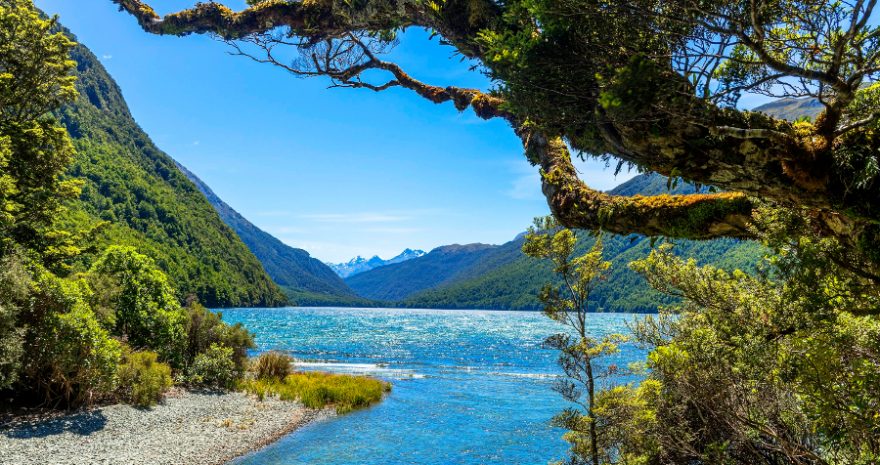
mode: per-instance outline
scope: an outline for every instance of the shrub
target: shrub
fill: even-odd
[[[112,330],[115,335],[126,339],[132,348],[156,350],[162,360],[178,367],[183,366],[186,341],[186,315],[180,305],[166,276],[150,258],[137,252],[134,248],[123,246],[110,246],[90,269],[90,281],[97,290],[92,300],[95,308],[112,308],[116,313],[107,320],[113,322]]]
[[[269,351],[260,355],[254,363],[254,370],[258,379],[271,379],[282,380],[291,374],[293,358],[286,354],[276,351]]]
[[[230,388],[234,385],[235,381],[241,377],[242,372],[236,368],[233,358],[233,349],[228,347],[216,344],[212,344],[206,351],[197,355],[193,363],[190,367],[188,375],[189,382],[195,385],[207,387],[226,388]]]
[[[19,258],[15,255],[4,257],[0,262],[0,390],[9,388],[17,381],[24,351],[24,328],[20,327],[17,322],[21,305],[26,299],[31,278],[25,267]]]
[[[315,372],[303,372],[289,375],[284,380],[270,379],[247,380],[241,383],[242,390],[256,395],[261,399],[268,395],[273,395],[283,400],[298,401],[307,407],[317,409],[331,405],[335,407],[337,412],[341,414],[369,406],[381,400],[384,394],[392,389],[390,384],[371,377]]]
[[[171,370],[170,366],[158,361],[158,354],[150,351],[128,352],[119,368],[118,372],[119,386],[119,392],[122,399],[136,406],[147,407],[158,403],[162,398],[163,393],[172,386]]]
[[[31,300],[27,315],[29,326],[26,339],[31,349],[25,352],[23,370],[27,380],[44,398],[49,403],[73,406],[92,403],[112,393],[116,386],[116,370],[121,357],[121,346],[100,324],[96,316],[87,303],[88,287],[83,280],[64,280],[38,267],[35,272]]]
[[[243,372],[247,359],[247,350],[255,347],[252,334],[239,323],[230,325],[222,321],[222,314],[214,312],[193,301],[186,306],[187,320],[187,332],[186,365],[190,366],[199,354],[205,352],[213,343],[233,349],[232,357],[238,371]]]

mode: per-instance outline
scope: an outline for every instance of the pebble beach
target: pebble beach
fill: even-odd
[[[120,404],[48,418],[17,418],[0,425],[0,465],[72,465],[95,464],[218,465],[257,449],[302,426],[332,415],[331,411],[308,409],[297,403],[268,398],[262,401],[238,392],[218,393],[179,391],[168,395],[162,404],[146,409]]]

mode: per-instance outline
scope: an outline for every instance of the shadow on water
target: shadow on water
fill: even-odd
[[[86,436],[101,430],[105,427],[107,420],[101,410],[95,410],[84,412],[76,413],[46,420],[26,420],[0,426],[0,433],[9,438],[17,439],[42,438],[68,432],[79,435]]]

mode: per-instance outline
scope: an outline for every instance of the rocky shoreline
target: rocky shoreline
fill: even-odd
[[[0,426],[0,464],[7,465],[153,464],[170,465],[218,465],[257,449],[304,425],[333,415],[332,411],[308,409],[297,403],[268,398],[261,401],[241,393],[219,393],[179,391],[169,395],[162,404],[148,409],[140,409],[126,405],[113,405],[91,410],[46,418],[19,418]]]

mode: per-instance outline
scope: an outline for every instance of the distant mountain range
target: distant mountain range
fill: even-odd
[[[415,250],[407,248],[400,254],[388,260],[384,260],[376,255],[369,259],[358,256],[345,263],[334,264],[330,263],[326,264],[341,278],[346,278],[377,268],[388,265],[402,262],[426,255],[423,250]]]
[[[794,121],[804,117],[814,118],[824,110],[824,106],[817,99],[808,97],[802,98],[782,98],[754,108],[753,111],[766,113],[778,118]]]
[[[401,263],[386,266],[346,278],[346,283],[361,296],[381,301],[386,305],[427,308],[536,309],[541,307],[536,297],[543,285],[555,279],[550,265],[523,255],[521,248],[525,239],[523,233],[510,242],[500,245],[473,244],[438,247],[424,256]],[[613,265],[608,278],[594,292],[592,302],[596,311],[647,312],[656,310],[658,304],[670,304],[671,300],[650,288],[644,279],[628,268],[628,262],[647,256],[652,247],[650,239],[638,235],[620,236],[607,234],[603,237],[605,256]],[[710,241],[676,241],[676,253],[725,268],[752,269],[764,253],[763,248],[755,242],[722,239]],[[667,178],[653,173],[636,176],[610,192],[617,195],[654,195],[664,193],[694,193],[693,186],[681,183],[669,191]],[[577,249],[582,252],[591,247],[596,239],[585,231],[580,231]]]

